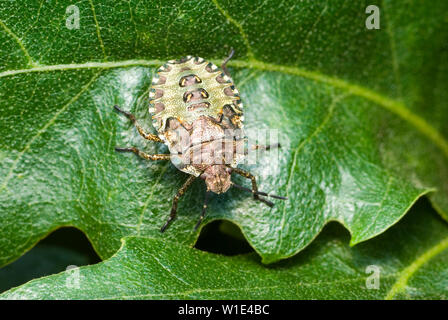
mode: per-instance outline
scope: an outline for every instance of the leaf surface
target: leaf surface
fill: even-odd
[[[365,25],[367,2],[325,1],[266,1],[254,4],[220,0],[191,2],[119,1],[112,4],[93,0],[76,2],[80,12],[80,28],[71,30],[65,27],[67,0],[52,4],[29,1],[0,4],[0,38],[4,44],[0,49],[0,137],[0,264],[9,263],[24,253],[49,232],[62,226],[74,226],[86,233],[100,257],[107,259],[119,249],[121,238],[128,236],[145,237],[193,245],[198,234],[192,230],[200,213],[204,187],[199,180],[180,203],[179,217],[165,234],[158,233],[169,212],[171,198],[187,177],[168,163],[144,163],[131,155],[115,154],[114,146],[136,145],[151,153],[165,153],[166,147],[144,143],[130,124],[111,110],[114,103],[134,112],[145,127],[151,130],[147,107],[147,92],[154,69],[166,60],[192,54],[219,62],[232,45],[238,54],[229,65],[244,102],[247,129],[278,129],[283,146],[277,163],[267,154],[251,169],[258,178],[261,190],[289,196],[288,202],[277,201],[273,210],[234,190],[213,198],[205,224],[214,219],[228,219],[240,226],[245,236],[266,263],[289,257],[306,247],[329,221],[338,220],[351,232],[351,244],[362,242],[383,232],[398,221],[419,197],[431,191],[430,199],[441,215],[447,219],[448,206],[447,79],[448,75],[447,24],[440,12],[447,12],[447,2],[439,1],[423,4],[414,0],[398,4],[384,0],[381,6],[381,30],[366,30]]]
[[[148,238],[126,238],[120,251],[108,260],[98,264],[64,272],[35,280],[0,295],[1,299],[384,299],[445,299],[447,294],[448,248],[447,226],[435,213],[426,202],[419,202],[416,208],[396,226],[386,233],[370,241],[351,248],[348,244],[348,236],[345,230],[336,224],[329,225],[313,244],[296,257],[268,266],[262,265],[258,256],[254,254],[229,257],[203,252],[174,242]]]

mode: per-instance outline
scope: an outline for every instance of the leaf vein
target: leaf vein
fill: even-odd
[[[159,186],[159,183],[161,178],[168,168],[171,163],[172,162],[169,162],[165,164],[157,178],[156,178],[154,183],[151,189],[151,193],[150,194],[145,202],[139,217],[139,220],[137,226],[137,235],[139,235],[140,237],[141,231],[141,227],[143,223],[144,214],[147,208],[153,197],[156,186]]]
[[[247,54],[250,60],[254,59],[254,55],[247,35],[241,23],[240,23],[236,20],[230,16],[230,15],[227,11],[222,8],[218,1],[219,0],[212,0],[213,3],[216,7],[227,20],[229,22],[235,26],[236,27],[237,27],[243,40],[247,50]]]
[[[0,24],[6,32],[7,33],[14,39],[19,46],[28,61],[28,65],[33,67],[37,67],[39,64],[34,61],[30,55],[28,51],[24,45],[21,39],[8,27],[7,27],[5,23],[0,19]]]
[[[105,50],[104,44],[102,39],[100,31],[100,27],[97,19],[94,5],[92,0],[89,0],[91,7],[92,12],[96,27],[97,36],[105,59],[107,60],[107,56]]]
[[[448,248],[448,236],[439,242],[414,260],[410,263],[408,267],[404,268],[400,273],[396,281],[391,288],[385,297],[385,300],[391,300],[400,292],[405,288],[410,278],[425,264],[430,260]]]
[[[54,123],[61,113],[65,111],[69,106],[78,100],[80,96],[84,93],[97,78],[102,71],[96,73],[86,85],[81,88],[81,90],[60,109],[56,112],[52,118],[40,129],[37,132],[29,141],[24,148],[19,154],[16,159],[13,163],[1,186],[0,187],[0,191],[6,188],[8,183],[12,176],[13,172],[17,166],[22,157],[30,148],[33,143],[37,139]]]
[[[392,59],[392,63],[397,89],[399,96],[402,96],[400,82],[399,66],[397,61],[396,42],[392,27],[393,27],[391,20],[387,19],[389,17],[385,14],[387,11],[385,1],[386,0],[382,0],[382,5],[385,13],[383,15],[386,19],[387,22],[386,27],[386,31],[389,39],[389,43]]]
[[[294,155],[289,174],[288,173],[286,192],[286,197],[289,197],[289,191],[291,187],[291,182],[294,170],[296,166],[297,156],[300,150],[308,143],[317,135],[318,135],[329,121],[333,115],[335,107],[340,100],[347,96],[346,94],[342,94],[333,99],[333,100],[329,107],[328,113],[327,114],[319,126],[305,139],[300,143],[294,151]],[[279,239],[277,249],[277,253],[279,253],[281,249],[282,241],[282,232],[285,226],[286,218],[286,204],[284,204],[283,207],[282,217],[279,232]]]
[[[296,60],[298,62],[300,61],[304,51],[304,49],[310,36],[316,27],[319,23],[322,17],[326,12],[328,8],[328,0],[327,0],[324,7],[321,11],[319,15],[311,27],[308,31],[303,41],[303,43],[302,47],[301,47]]]
[[[168,267],[161,262],[155,255],[151,254],[149,255],[166,271],[172,276],[176,279],[187,285],[191,287],[191,285],[187,282],[177,275]]]
[[[435,144],[442,152],[447,159],[448,157],[448,141],[433,127],[424,119],[413,112],[409,109],[400,101],[388,97],[359,85],[351,83],[345,80],[330,76],[314,71],[310,71],[300,68],[267,63],[253,59],[249,61],[239,60],[231,60],[228,65],[238,68],[248,68],[276,72],[293,75],[305,78],[313,81],[320,82],[345,91],[352,95],[364,98],[391,112],[410,124]],[[162,60],[124,60],[126,61],[106,62],[91,62],[76,64],[67,64],[43,66],[25,69],[11,70],[5,71],[0,73],[0,78],[27,73],[87,69],[96,68],[107,69],[137,66],[151,67],[158,66],[164,63]]]
[[[242,291],[246,292],[251,291],[262,291],[268,289],[279,289],[304,286],[309,287],[309,286],[328,285],[347,284],[354,283],[365,280],[366,276],[347,279],[333,281],[329,281],[307,282],[300,282],[295,284],[283,285],[258,286],[250,287],[221,288],[209,288],[205,289],[199,288],[185,291],[181,292],[163,293],[153,293],[137,295],[123,296],[115,296],[100,298],[105,300],[114,299],[139,298],[152,297],[179,296],[185,296],[198,293],[204,293],[227,292],[235,292]],[[394,278],[398,275],[394,274],[390,274],[381,277],[384,279]]]

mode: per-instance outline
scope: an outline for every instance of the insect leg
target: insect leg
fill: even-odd
[[[149,160],[170,160],[170,154],[158,154],[152,155],[145,153],[134,147],[127,147],[125,148],[115,147],[115,150],[118,152],[132,152],[137,155],[144,159]]]
[[[227,64],[228,62],[233,56],[235,52],[233,48],[232,47],[229,56],[225,59],[224,60],[221,66],[221,67],[223,70],[224,74],[228,76],[229,77],[231,77],[229,72],[227,68]]]
[[[172,220],[174,220],[177,214],[177,207],[179,198],[183,195],[188,188],[196,178],[196,177],[191,175],[186,181],[183,186],[179,189],[177,193],[174,197],[173,199],[172,206],[169,218],[168,219],[164,225],[162,226],[161,230],[162,234],[166,229]]]
[[[158,137],[157,135],[145,132],[143,128],[138,124],[134,115],[128,112],[121,109],[116,105],[115,104],[114,109],[119,112],[126,116],[134,125],[137,129],[140,135],[145,139],[157,142],[159,142],[163,143],[163,140]]]
[[[254,199],[265,203],[266,204],[271,207],[274,205],[273,203],[269,201],[259,197],[257,193],[258,193],[258,189],[255,176],[253,175],[249,172],[238,168],[233,168],[232,166],[231,170],[236,173],[242,176],[251,180],[252,184],[252,192]]]
[[[280,143],[274,143],[276,144],[266,145],[261,145],[255,144],[257,145],[252,145],[252,148],[255,150],[266,150],[266,151],[277,148],[281,148],[281,147]]]
[[[196,225],[195,224],[195,229],[196,231],[202,222],[205,216],[207,207],[208,199],[210,193],[208,190],[205,194],[204,202],[203,206],[202,213]]]

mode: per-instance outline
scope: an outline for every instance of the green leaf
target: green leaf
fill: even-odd
[[[70,266],[72,267],[90,264],[99,262],[98,257],[94,253],[89,242],[85,237],[83,233],[74,229],[63,228],[53,233],[16,261],[0,269],[0,292],[3,292],[13,287],[16,287],[33,279],[61,272],[65,270]]]
[[[187,177],[168,163],[144,163],[131,155],[115,154],[114,145],[136,145],[151,153],[166,153],[166,147],[144,143],[130,124],[111,110],[114,103],[136,113],[142,124],[151,131],[147,108],[147,92],[154,69],[166,60],[189,54],[220,61],[233,46],[238,54],[229,65],[246,107],[246,128],[279,128],[282,145],[278,166],[266,155],[252,169],[263,191],[288,195],[288,202],[276,201],[276,207],[271,209],[234,190],[213,199],[205,223],[218,219],[228,219],[240,226],[244,235],[266,263],[292,256],[309,244],[329,221],[340,221],[350,232],[353,245],[378,235],[397,222],[420,196],[437,189],[428,196],[444,218],[448,218],[448,135],[446,102],[448,98],[448,53],[446,49],[447,23],[442,14],[448,10],[446,1],[423,3],[416,1],[395,2],[384,0],[381,6],[381,30],[365,29],[367,1],[348,2],[344,1],[267,1],[255,4],[220,0],[191,2],[115,1],[113,5],[102,1],[77,1],[80,14],[80,28],[71,30],[65,27],[67,0],[54,3],[31,1],[0,4],[0,116],[2,123],[0,130],[0,264],[9,263],[31,248],[41,237],[62,226],[74,226],[85,232],[101,258],[106,259],[119,250],[121,238],[127,236],[147,237],[193,245],[197,237],[193,227],[200,213],[204,186],[198,181],[181,202],[177,220],[163,236],[158,232],[169,212],[171,198]],[[146,240],[129,240],[136,245]]]
[[[266,267],[259,262],[259,257],[254,254],[229,257],[202,252],[174,242],[148,238],[126,238],[120,251],[108,260],[101,263],[35,280],[0,295],[1,299],[384,299],[417,299],[442,299],[447,297],[448,248],[447,226],[434,212],[426,202],[420,202],[416,209],[388,232],[375,239],[352,248],[348,244],[348,235],[338,224],[330,224],[312,245],[296,257]]]

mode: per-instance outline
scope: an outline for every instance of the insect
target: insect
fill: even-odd
[[[131,152],[147,160],[170,160],[180,170],[190,175],[174,197],[169,218],[160,230],[164,232],[177,215],[178,201],[197,177],[205,180],[206,188],[202,213],[195,227],[195,231],[204,219],[210,193],[222,194],[232,186],[252,193],[255,200],[259,200],[272,207],[274,204],[262,197],[270,197],[284,200],[287,198],[258,191],[256,179],[250,172],[237,168],[238,163],[248,154],[245,145],[247,141],[243,130],[243,108],[238,91],[235,87],[226,65],[234,53],[233,48],[230,54],[221,65],[222,72],[216,65],[199,57],[187,56],[179,60],[171,60],[159,68],[153,79],[149,94],[150,102],[149,108],[157,134],[148,133],[139,125],[134,115],[115,106],[115,110],[126,116],[134,125],[143,138],[154,142],[167,144],[171,154],[147,154],[135,147],[115,148],[117,152]],[[247,188],[231,181],[232,172],[251,180],[252,188]],[[269,146],[255,145],[252,148],[268,150],[281,145],[277,144]]]

